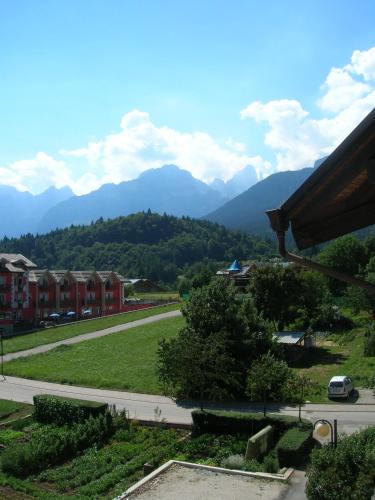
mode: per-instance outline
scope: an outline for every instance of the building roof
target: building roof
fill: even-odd
[[[40,278],[47,276],[49,276],[48,270],[46,269],[34,269],[29,271],[29,282],[38,282]]]
[[[322,163],[310,176],[280,208],[266,211],[273,229],[277,232],[286,231],[290,224],[294,238],[299,249],[304,249],[365,227],[375,223],[375,108],[369,114],[337,148]]]
[[[236,259],[236,261],[235,259],[227,270],[230,271],[241,271],[242,267],[240,262]]]
[[[281,332],[275,332],[274,335],[278,342],[284,344],[294,345],[299,343],[304,337],[306,333],[307,332],[299,331],[283,331]]]
[[[0,261],[4,262],[6,265],[6,263],[11,264],[15,267],[18,267],[21,272],[25,271],[20,266],[23,266],[27,268],[36,268],[37,266],[32,261],[21,254],[7,253],[0,253]]]

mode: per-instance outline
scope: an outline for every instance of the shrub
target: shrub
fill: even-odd
[[[270,454],[264,457],[263,462],[263,468],[264,472],[271,473],[277,473],[279,469],[280,468],[278,459],[273,453]]]
[[[314,442],[312,438],[312,424],[299,427],[294,427],[287,430],[280,439],[276,446],[277,455],[280,466],[282,467],[299,466],[306,456],[312,448]]]
[[[70,425],[74,423],[81,422],[87,419],[91,416],[95,418],[96,417],[104,414],[107,408],[107,404],[90,401],[86,401],[49,395],[38,395],[33,397],[34,405],[34,417],[39,423],[62,425]]]
[[[18,477],[24,477],[34,473],[39,472],[49,467],[62,462],[74,456],[81,451],[93,446],[102,446],[113,433],[112,417],[108,413],[95,418],[91,417],[82,423],[75,424],[70,427],[66,426],[59,427],[51,425],[46,425],[36,430],[33,434],[29,442],[16,445],[5,450],[2,455],[2,467],[3,471]]]
[[[307,472],[308,480],[306,490],[307,497],[312,500],[348,499],[363,500],[370,500],[374,491],[375,485],[375,427],[371,427],[353,435],[342,438],[338,443],[336,448],[325,446],[314,450],[311,456],[311,465]]]
[[[193,426],[193,434],[209,433],[222,434],[246,434],[250,436],[254,435],[265,427],[271,425],[275,430],[275,435],[276,439],[287,429],[298,424],[298,418],[286,416],[277,416],[267,415],[265,418],[262,414],[256,413],[243,413],[215,411],[207,412],[205,411],[195,410],[192,412]],[[309,422],[305,419],[304,423],[309,426]]]

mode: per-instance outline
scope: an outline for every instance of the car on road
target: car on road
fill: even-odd
[[[353,382],[349,377],[345,376],[335,376],[331,378],[331,379],[328,385],[328,398],[348,398],[354,389]]]

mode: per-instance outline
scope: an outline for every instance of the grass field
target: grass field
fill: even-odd
[[[60,340],[64,340],[82,334],[104,329],[155,315],[174,310],[179,309],[179,304],[172,304],[170,305],[162,306],[155,308],[141,310],[112,316],[104,317],[87,321],[70,324],[56,328],[43,329],[33,333],[4,340],[4,352],[7,353],[20,351]]]
[[[155,372],[156,354],[159,340],[163,338],[172,338],[183,325],[185,319],[178,317],[139,327],[119,333],[69,346],[63,345],[46,353],[5,363],[4,368],[6,374],[29,378],[54,382],[101,388],[110,388],[142,393],[159,394],[160,390]]]
[[[176,301],[180,301],[180,296],[178,292],[150,292],[144,293],[136,293],[136,297],[137,297],[143,300],[161,300]]]
[[[315,350],[308,353],[295,365],[295,369],[307,376],[317,383],[320,387],[316,394],[308,394],[307,397],[310,401],[328,401],[326,388],[331,377],[337,375],[347,375],[354,379],[354,383],[355,387],[363,387],[369,378],[375,377],[375,357],[363,357],[364,328],[357,328],[344,334],[332,335],[325,340],[320,342]]]
[[[32,406],[25,403],[20,403],[8,400],[0,399],[0,422],[14,418],[18,417],[31,412]]]

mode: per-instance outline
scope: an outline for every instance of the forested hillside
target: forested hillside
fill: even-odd
[[[175,285],[178,276],[187,272],[189,267],[201,262],[211,264],[230,261],[235,258],[242,259],[260,258],[276,254],[274,244],[243,232],[231,231],[217,224],[205,221],[142,212],[137,214],[105,221],[101,219],[87,226],[74,226],[64,229],[56,230],[44,235],[25,235],[19,238],[6,239],[0,240],[0,252],[12,252],[24,254],[36,263],[39,268],[82,269],[115,269],[127,277],[145,277],[169,285]]]

